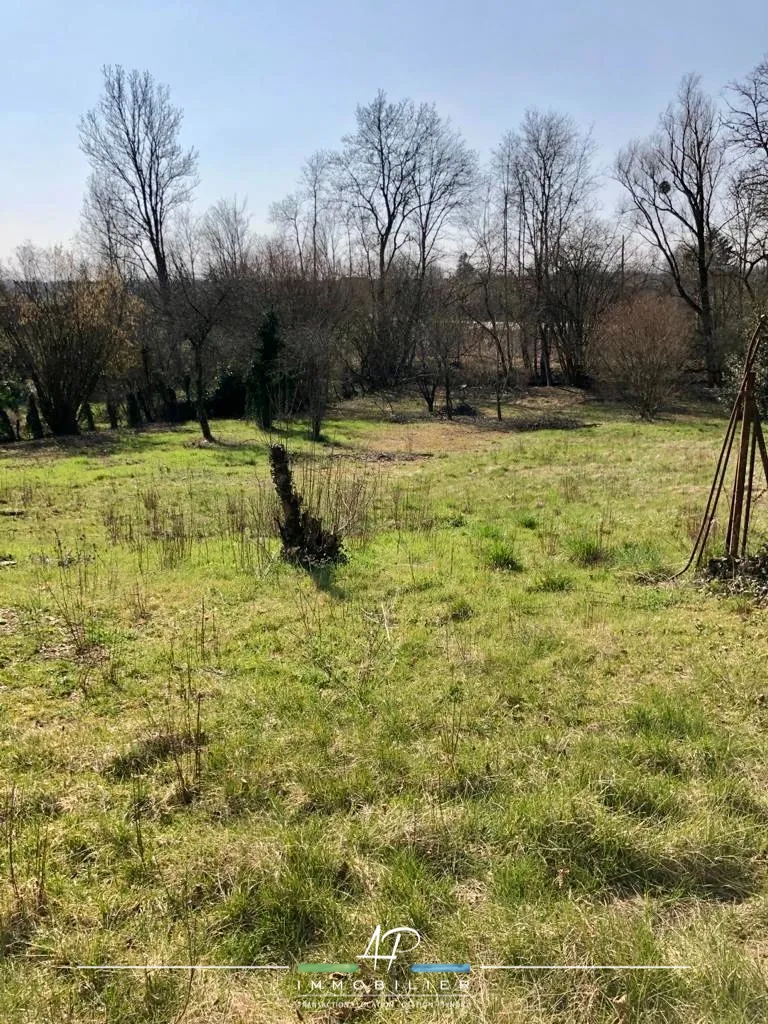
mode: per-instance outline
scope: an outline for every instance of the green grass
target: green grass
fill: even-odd
[[[522,572],[523,566],[517,555],[517,549],[514,542],[506,540],[496,540],[488,548],[485,558],[486,563],[489,568],[511,572]]]
[[[725,424],[707,412],[645,426],[605,406],[574,407],[591,429],[524,431],[426,420],[404,403],[396,423],[360,403],[340,409],[324,430],[329,443],[312,450],[298,424],[290,432],[300,486],[313,490],[326,516],[336,507],[350,531],[345,565],[309,576],[279,560],[264,443],[246,423],[216,423],[220,445],[200,445],[194,428],[98,434],[80,442],[6,447],[0,458],[0,1022],[279,1022],[295,1020],[296,974],[198,973],[173,972],[101,973],[69,969],[83,963],[354,963],[376,927],[414,926],[423,936],[417,959],[482,964],[691,964],[690,972],[472,972],[470,1000],[454,1008],[378,1006],[301,1013],[311,1020],[689,1024],[754,1024],[767,1018],[768,709],[764,669],[768,642],[762,610],[664,579],[686,559]],[[522,422],[559,404],[539,398],[504,413]]]

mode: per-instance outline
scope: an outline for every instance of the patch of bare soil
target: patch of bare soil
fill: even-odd
[[[413,461],[447,453],[478,452],[487,448],[488,442],[475,427],[472,421],[462,420],[432,420],[416,424],[382,424],[382,429],[375,436],[376,447],[369,449],[370,457],[378,457],[383,461]]]
[[[420,461],[434,456],[434,452],[383,451],[382,451],[367,449],[361,452],[349,451],[333,451],[328,454],[329,459],[346,459],[358,461],[396,463]]]
[[[4,609],[0,608],[0,635],[11,635],[19,631],[20,627],[20,619],[18,613],[12,609]]]
[[[575,430],[595,427],[599,425],[594,422],[587,422],[571,417],[555,414],[545,414],[541,415],[516,415],[500,421],[486,417],[480,417],[475,421],[475,425],[485,430],[497,432],[529,432],[541,430]]]
[[[597,423],[588,423],[575,418],[558,415],[526,415],[512,414],[501,421],[482,414],[476,417],[451,420],[435,420],[415,424],[392,424],[382,425],[382,430],[376,437],[377,448],[369,450],[367,457],[384,461],[413,461],[438,455],[480,452],[487,450],[490,444],[499,444],[499,435],[544,430],[576,430],[596,427]]]
[[[95,644],[89,644],[85,646],[80,646],[73,640],[65,636],[61,638],[42,645],[39,650],[39,655],[46,660],[56,660],[75,661],[93,666],[106,663],[110,658],[109,652],[103,645]]]

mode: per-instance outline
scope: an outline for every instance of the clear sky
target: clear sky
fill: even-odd
[[[68,243],[77,229],[87,167],[77,143],[77,119],[100,97],[102,64],[110,63],[150,70],[185,111],[184,141],[200,150],[198,202],[201,209],[223,196],[247,196],[255,228],[266,230],[269,204],[293,190],[302,160],[318,148],[334,148],[353,125],[355,104],[370,101],[380,87],[392,97],[434,102],[484,158],[529,105],[565,111],[594,133],[600,165],[607,170],[617,149],[631,138],[649,133],[685,71],[699,71],[712,93],[751,69],[768,49],[768,2],[764,0],[643,0],[552,0],[542,3],[514,0],[386,0],[358,3],[347,0],[68,0],[4,0],[0,13],[0,260],[26,239],[41,244]]]

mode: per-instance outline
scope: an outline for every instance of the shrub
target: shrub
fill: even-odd
[[[19,248],[13,281],[0,282],[0,334],[3,338],[4,353],[22,376],[33,383],[39,412],[54,435],[79,434],[79,414],[99,383],[107,376],[118,376],[132,365],[136,354],[136,331],[142,305],[116,274],[106,273],[92,276],[88,267],[73,255],[60,249],[40,250],[28,245]]]
[[[597,375],[645,418],[651,420],[676,390],[691,347],[692,319],[679,300],[657,295],[639,294],[614,306],[607,315],[599,331],[595,365]]]

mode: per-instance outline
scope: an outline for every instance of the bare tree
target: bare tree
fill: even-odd
[[[270,207],[270,218],[293,250],[298,261],[300,275],[308,274],[314,280],[335,269],[339,244],[339,225],[337,221],[337,198],[331,183],[332,157],[324,151],[318,151],[309,158],[302,167],[298,190]]]
[[[731,197],[735,214],[742,277],[747,287],[751,289],[750,281],[753,271],[760,265],[768,265],[768,55],[749,74],[744,81],[731,84],[729,91],[728,113],[726,123],[731,139],[742,155],[744,162],[731,184]]]
[[[0,289],[0,333],[19,372],[33,383],[39,408],[54,435],[79,433],[78,417],[108,373],[117,373],[129,363],[133,354],[134,332],[140,305],[114,273],[93,277],[86,266],[72,255],[60,249],[42,250],[27,245],[18,251],[16,265],[0,275],[10,281]]]
[[[547,303],[548,318],[559,363],[567,382],[578,387],[590,384],[590,367],[591,348],[602,316],[608,306],[618,298],[621,284],[617,260],[620,243],[613,230],[589,215],[571,226],[560,245],[557,262],[549,277]]]
[[[738,169],[729,182],[726,202],[728,215],[726,222],[727,237],[737,264],[739,279],[751,294],[753,273],[761,264],[768,265],[768,204],[750,169],[742,167]]]
[[[270,277],[268,284],[269,308],[279,323],[280,350],[272,370],[276,385],[275,403],[283,415],[308,414],[311,440],[320,440],[323,423],[332,394],[343,376],[346,346],[352,308],[353,284],[332,262],[319,264],[316,279],[310,262],[301,264],[294,254],[273,248],[265,270]]]
[[[250,226],[250,216],[247,212],[247,199],[238,202],[237,195],[231,200],[221,199],[207,211],[200,226],[211,264],[217,268],[221,274],[234,278],[247,273],[252,265],[254,241]]]
[[[196,184],[197,152],[193,149],[183,149],[179,139],[183,115],[181,110],[171,104],[168,87],[157,83],[149,72],[127,71],[118,65],[103,67],[104,90],[98,105],[83,116],[79,124],[80,146],[91,166],[85,212],[91,230],[102,242],[102,253],[110,256],[115,253],[158,286],[164,307],[169,301],[170,269],[167,244],[169,218],[189,202]]]
[[[153,308],[156,321],[155,329],[143,339],[141,352],[143,382],[136,393],[148,419],[154,419],[158,398],[163,406],[168,392],[167,367],[181,363],[180,336],[174,324],[168,237],[172,218],[187,207],[196,185],[197,152],[193,149],[185,149],[180,142],[183,112],[172,104],[168,87],[157,82],[148,71],[125,70],[120,65],[103,67],[103,92],[98,104],[81,118],[79,126],[80,147],[92,166],[83,211],[83,235],[100,259],[127,279],[133,279]]]
[[[551,365],[552,328],[548,308],[550,283],[558,265],[564,240],[574,222],[582,213],[595,184],[590,165],[595,145],[589,135],[581,136],[570,116],[530,109],[525,114],[518,138],[507,143],[515,152],[513,166],[516,182],[521,254],[520,266],[531,280],[528,319],[533,321],[533,331],[539,341],[541,383],[551,384]]]
[[[445,403],[445,413],[450,420],[453,416],[454,407],[453,403],[456,371],[460,364],[468,324],[463,316],[459,290],[456,277],[445,279],[433,271],[428,282],[428,291],[417,332],[418,386],[430,413],[434,412],[434,403],[438,388],[442,386]]]
[[[512,349],[513,326],[517,326],[517,332],[520,342],[520,352],[525,368],[530,371],[534,363],[525,332],[521,328],[523,321],[522,313],[524,304],[523,269],[525,255],[524,238],[523,206],[520,199],[518,176],[518,166],[520,158],[520,144],[518,138],[508,132],[493,154],[492,163],[492,177],[496,219],[499,241],[499,267],[501,279],[500,308],[507,363],[511,366],[513,358]]]
[[[726,149],[719,115],[712,101],[702,90],[698,76],[688,74],[681,83],[676,100],[660,118],[658,132],[645,142],[634,142],[620,153],[615,168],[616,178],[626,189],[635,227],[641,237],[661,254],[675,289],[697,316],[699,344],[710,384],[718,383],[722,370],[722,355],[717,344],[711,274],[719,229],[720,189],[724,178]],[[686,268],[692,264],[694,273],[689,275]]]
[[[466,208],[476,184],[477,166],[475,153],[468,148],[460,134],[438,115],[434,106],[422,105],[418,113],[418,153],[413,165],[414,229],[419,279],[424,280],[427,274],[444,254],[441,245],[455,215]]]
[[[530,371],[533,361],[526,335],[522,329],[525,292],[523,268],[524,250],[516,169],[519,151],[519,139],[511,133],[507,133],[493,155],[489,166],[479,182],[474,201],[467,209],[463,232],[473,246],[462,266],[463,273],[457,273],[457,282],[463,285],[459,293],[463,310],[494,348],[497,368],[497,411],[501,419],[500,397],[509,380],[515,358],[515,345],[519,342],[523,366]]]
[[[735,142],[742,147],[752,162],[752,170],[756,178],[761,182],[764,191],[768,191],[768,55],[750,73],[743,82],[733,83],[728,87],[731,99],[728,104],[729,112],[726,122]]]
[[[135,267],[132,255],[125,244],[125,227],[122,221],[116,198],[106,182],[92,175],[89,180],[88,187],[83,206],[81,235],[86,249],[92,253],[98,262],[116,272],[125,280],[135,277]]]
[[[563,333],[563,283],[578,248],[587,239],[583,231],[593,182],[590,166],[593,145],[589,137],[580,135],[571,119],[558,113],[528,110],[518,133],[507,133],[494,153],[465,231],[474,245],[465,268],[472,272],[464,274],[464,310],[494,345],[498,365],[497,409],[500,414],[500,396],[510,376],[518,343],[524,369],[535,372],[542,383],[551,383],[551,354],[556,348],[565,376],[574,383],[581,372],[567,355],[574,347],[566,345]],[[575,323],[568,327],[572,341],[577,328]]]
[[[502,184],[499,190],[491,172],[484,176],[474,202],[468,209],[464,227],[465,238],[471,243],[471,251],[461,254],[453,280],[456,302],[463,318],[471,322],[475,333],[491,345],[495,360],[495,376],[498,419],[502,418],[501,398],[509,382],[514,358],[513,341],[520,336],[519,325],[516,321],[512,298],[516,290],[517,278],[510,273],[510,253],[505,232],[507,195]]]
[[[305,270],[306,236],[306,228],[303,199],[298,193],[292,193],[277,202],[272,204],[270,208],[270,219],[276,226],[281,236],[289,241],[299,265],[300,273],[303,277]]]
[[[402,327],[408,315],[397,309],[396,296],[403,289],[390,287],[399,270],[402,284],[404,261],[397,258],[407,253],[411,219],[416,209],[415,176],[419,145],[419,111],[411,100],[389,103],[381,90],[371,104],[356,108],[356,131],[344,138],[344,150],[337,160],[339,191],[350,212],[370,289],[371,313],[371,330],[363,334],[360,347],[361,373],[373,385],[392,383],[402,377],[410,355],[410,341]]]
[[[428,104],[417,106],[408,99],[390,103],[381,91],[370,105],[356,108],[357,129],[345,138],[343,152],[335,158],[339,194],[355,229],[361,260],[369,285],[371,309],[370,330],[361,351],[362,371],[371,384],[391,384],[403,379],[414,356],[414,329],[418,320],[423,281],[439,253],[439,244],[453,215],[468,198],[474,175],[474,158],[459,135]]]
[[[312,279],[317,281],[324,267],[328,268],[334,261],[334,227],[332,214],[334,205],[329,192],[329,175],[331,163],[329,154],[324,151],[318,151],[307,160],[302,170],[303,195],[308,209],[309,263]]]
[[[237,221],[237,204],[229,207],[221,203],[201,218],[179,217],[168,260],[172,271],[173,319],[180,336],[191,348],[196,414],[204,440],[214,441],[206,409],[207,382],[211,367],[211,349],[215,331],[223,327],[235,302],[243,268],[240,262],[233,263],[225,256],[233,241],[232,227]],[[234,244],[235,253],[241,249],[240,241]]]

